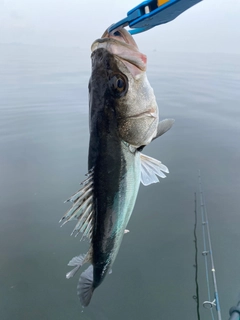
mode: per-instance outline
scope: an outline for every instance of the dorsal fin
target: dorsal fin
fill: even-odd
[[[77,218],[78,221],[71,235],[72,235],[76,232],[75,237],[81,232],[83,233],[81,240],[85,237],[91,238],[92,231],[93,225],[92,227],[93,215],[93,169],[88,174],[86,180],[82,182],[82,187],[79,191],[74,194],[67,200],[64,202],[71,202],[73,203],[72,207],[68,210],[59,222],[63,222],[61,226],[70,221]]]

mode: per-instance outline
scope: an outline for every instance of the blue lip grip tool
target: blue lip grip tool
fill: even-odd
[[[203,0],[149,0],[141,3],[135,7],[127,13],[127,17],[114,24],[110,26],[108,31],[110,32],[120,27],[124,27],[128,26],[133,29],[127,31],[132,35],[146,31],[158,25],[163,24],[169,22],[191,7]]]

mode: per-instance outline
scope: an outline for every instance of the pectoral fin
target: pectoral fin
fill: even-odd
[[[161,163],[161,161],[155,159],[150,157],[143,154],[140,155],[141,163],[141,180],[142,184],[146,186],[155,183],[159,182],[157,176],[163,178],[167,176],[162,172],[169,173],[169,171],[167,167]]]
[[[171,128],[175,121],[174,119],[165,119],[163,120],[158,123],[157,132],[156,136],[153,139],[153,140],[159,137],[169,130]]]

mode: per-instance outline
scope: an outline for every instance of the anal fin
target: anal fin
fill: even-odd
[[[74,266],[75,268],[71,270],[71,271],[66,274],[66,278],[68,279],[74,276],[81,266],[86,262],[87,262],[86,259],[86,254],[82,254],[80,255],[75,257],[71,259],[69,263],[68,262],[68,266]]]

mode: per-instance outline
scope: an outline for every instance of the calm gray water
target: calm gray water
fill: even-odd
[[[64,320],[68,319],[95,320],[196,319],[196,304],[192,297],[195,293],[193,228],[194,220],[194,192],[198,190],[197,173],[201,170],[211,231],[219,293],[223,319],[228,319],[228,309],[237,302],[240,289],[240,176],[239,172],[240,156],[240,56],[216,54],[166,54],[144,50],[148,55],[148,76],[158,100],[161,116],[175,118],[175,125],[169,132],[146,148],[145,153],[160,160],[169,167],[170,173],[166,179],[157,184],[141,188],[129,226],[130,232],[125,237],[113,268],[113,272],[95,292],[90,306],[82,312],[76,293],[77,277],[66,281],[67,263],[72,257],[87,250],[87,243],[69,236],[75,223],[59,228],[58,222],[69,206],[62,202],[76,191],[87,170],[88,134],[88,116],[87,85],[90,72],[90,52],[84,52],[78,48],[53,48],[0,45],[0,255],[0,318],[4,320]],[[200,302],[207,299],[206,282],[203,257],[199,253]],[[201,227],[199,223],[198,228],[199,250],[203,251]],[[201,308],[201,319],[211,319],[209,311]]]

